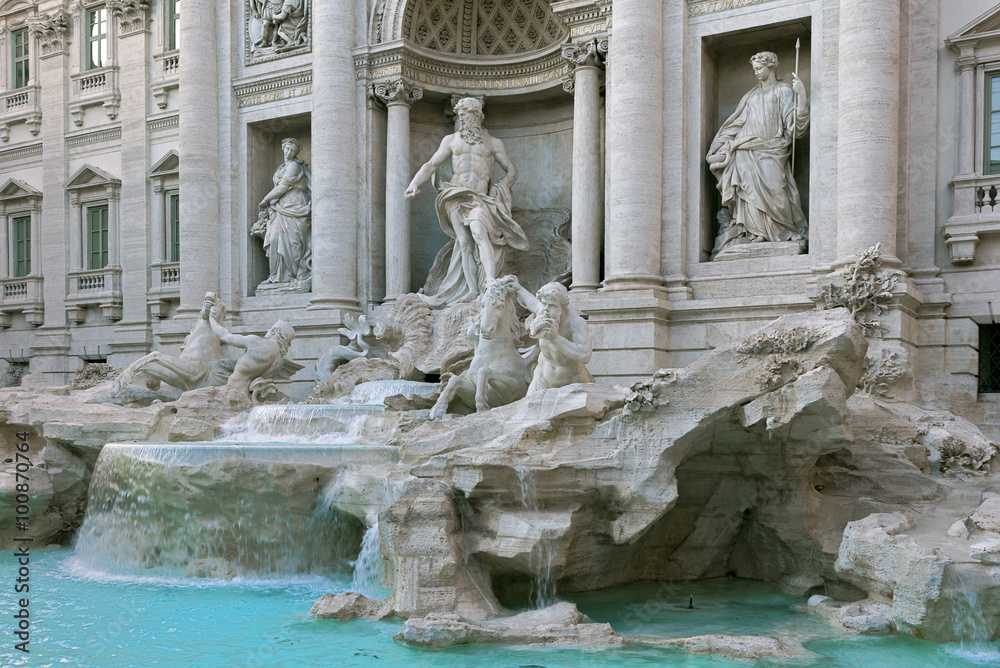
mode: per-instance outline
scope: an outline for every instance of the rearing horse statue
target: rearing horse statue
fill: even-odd
[[[212,293],[206,293],[201,316],[183,343],[180,355],[175,357],[155,351],[133,362],[115,380],[112,386],[112,396],[116,395],[127,386],[141,373],[185,391],[215,385],[224,385],[233,369],[235,361],[222,358],[222,345],[218,336],[213,332],[209,320],[212,307],[218,306],[219,321],[225,318],[225,305]],[[152,387],[159,386],[157,381]]]
[[[511,403],[525,396],[531,379],[531,371],[534,355],[522,356],[517,347],[524,330],[516,312],[517,296],[517,283],[512,275],[497,279],[488,280],[481,295],[475,300],[479,313],[478,320],[471,325],[467,332],[475,350],[469,369],[460,375],[450,377],[430,413],[430,419],[440,419],[456,401],[479,412]]]

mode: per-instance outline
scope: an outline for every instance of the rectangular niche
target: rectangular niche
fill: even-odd
[[[246,262],[246,295],[253,296],[257,294],[257,286],[269,277],[269,263],[264,251],[262,238],[249,232],[256,221],[259,209],[258,204],[273,187],[273,174],[284,162],[282,142],[285,138],[294,138],[303,146],[297,157],[306,162],[312,171],[311,146],[311,115],[307,113],[271,119],[247,125],[246,196],[246,218],[243,222],[243,238],[246,242],[245,256]]]
[[[736,110],[744,95],[759,84],[750,61],[756,53],[770,51],[778,56],[777,78],[791,85],[795,64],[795,46],[797,38],[801,40],[798,74],[805,86],[810,103],[811,123],[816,114],[811,104],[813,97],[811,82],[811,22],[809,17],[763,27],[707,36],[702,38],[702,115],[700,160],[699,261],[708,262],[717,236],[717,214],[721,207],[721,198],[717,185],[718,181],[705,159],[715,136],[724,123]],[[810,182],[810,132],[796,140],[794,178],[799,190],[803,212],[809,222]]]

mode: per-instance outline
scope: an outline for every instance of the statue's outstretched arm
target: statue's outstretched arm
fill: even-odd
[[[404,193],[404,198],[410,199],[420,192],[418,187],[428,180],[432,174],[433,174],[449,160],[452,154],[451,147],[452,134],[443,139],[438,149],[435,153],[418,171],[415,175]]]
[[[231,333],[226,328],[216,321],[215,317],[210,317],[208,321],[213,331],[222,342],[240,348],[247,348],[250,342],[249,337]]]

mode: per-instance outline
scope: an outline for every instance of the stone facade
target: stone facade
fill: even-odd
[[[1000,7],[991,0],[630,0],[383,0],[185,3],[176,20],[171,0],[5,0],[0,9],[0,359],[27,367],[24,385],[64,385],[87,360],[124,367],[155,349],[175,355],[210,290],[231,306],[225,323],[230,332],[262,334],[279,318],[296,328],[290,356],[304,366],[292,379],[291,396],[308,395],[317,357],[341,341],[336,331],[360,312],[376,318],[398,297],[421,286],[446,238],[436,219],[433,189],[403,202],[407,180],[455,127],[454,100],[470,95],[484,99],[488,125],[520,170],[512,207],[526,210],[571,209],[572,306],[588,319],[594,348],[589,367],[600,382],[625,384],[665,367],[679,367],[781,315],[814,308],[825,277],[880,242],[886,269],[898,273],[887,312],[879,317],[888,343],[907,353],[917,377],[977,390],[979,329],[1000,307],[1000,174],[990,174],[989,113],[992,73],[1000,67]],[[778,55],[777,78],[791,84],[794,67],[808,90],[809,130],[794,145],[794,175],[808,222],[808,244],[790,250],[756,249],[722,262],[712,260],[720,193],[704,159],[714,136],[756,81],[748,60],[762,50]],[[257,290],[270,271],[260,239],[249,234],[288,138],[295,138],[311,171],[311,290],[277,294]]]

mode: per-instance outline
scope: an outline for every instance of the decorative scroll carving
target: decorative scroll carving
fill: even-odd
[[[150,19],[149,13],[151,4],[146,0],[107,0],[107,6],[112,16],[119,17],[120,35],[123,36],[146,29]]]
[[[29,29],[32,35],[38,40],[41,57],[55,55],[68,52],[70,17],[66,12],[60,10],[53,15],[45,14],[34,20],[29,25]]]
[[[564,46],[561,53],[563,58],[569,61],[573,67],[592,66],[599,66],[603,64],[603,56],[598,48],[597,40],[590,40],[585,42],[570,43]]]
[[[370,94],[377,99],[388,106],[390,103],[404,103],[409,106],[423,97],[423,89],[404,79],[396,79],[396,80],[374,84],[370,85]]]

